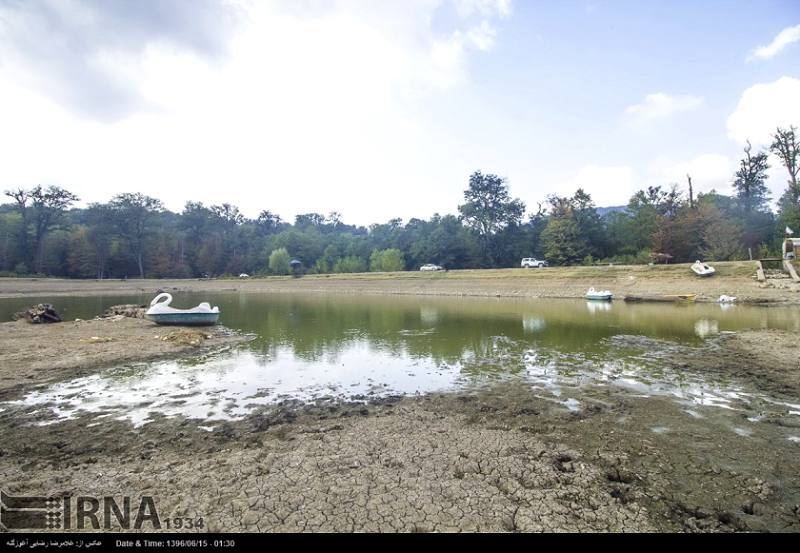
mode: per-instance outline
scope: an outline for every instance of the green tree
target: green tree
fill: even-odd
[[[113,232],[114,226],[113,213],[109,206],[101,204],[91,204],[87,210],[87,231],[85,235],[85,239],[92,254],[94,259],[94,272],[97,279],[103,279],[105,276],[109,257],[110,257],[113,240]]]
[[[350,255],[352,256],[347,256],[340,259],[334,264],[333,271],[336,273],[357,273],[366,272],[367,268],[365,261],[360,257]]]
[[[41,186],[37,186],[30,190],[19,189],[6,191],[5,194],[15,200],[19,212],[22,218],[21,241],[28,260],[32,260],[34,269],[38,273],[42,272],[44,259],[44,248],[45,238],[52,228],[60,223],[67,208],[79,200],[78,196],[67,190],[57,186],[49,186],[45,188]],[[27,251],[28,247],[28,227],[30,223],[33,228],[34,243],[32,252]]]
[[[279,248],[272,251],[269,256],[268,266],[270,271],[274,274],[279,275],[285,275],[289,274],[290,268],[289,263],[291,259],[290,255],[286,248]]]
[[[585,238],[588,248],[588,254],[597,257],[601,257],[605,255],[608,245],[607,235],[603,219],[598,214],[594,202],[589,194],[580,188],[575,193],[571,199],[572,213],[580,231],[581,235]]]
[[[763,152],[752,154],[752,147],[749,141],[744,149],[745,156],[740,162],[740,166],[735,175],[733,186],[742,209],[746,215],[762,210],[770,199],[766,184],[767,174],[769,167],[767,154]]]
[[[375,272],[393,272],[405,270],[405,262],[403,254],[399,249],[393,248],[382,250],[374,250],[370,257],[370,271]]]
[[[779,158],[789,174],[787,189],[779,200],[779,236],[783,233],[784,227],[789,226],[796,232],[800,232],[800,183],[798,183],[798,174],[800,170],[800,143],[798,143],[796,127],[791,126],[787,129],[778,128],[770,146],[770,151]]]
[[[470,176],[468,189],[464,193],[465,204],[458,206],[462,219],[478,234],[485,262],[490,265],[494,264],[495,252],[492,238],[501,229],[509,225],[518,225],[524,216],[525,205],[520,199],[512,199],[505,179],[492,174],[483,175],[479,170]]]
[[[144,260],[145,242],[152,231],[150,225],[155,214],[163,210],[163,203],[159,200],[140,193],[124,193],[114,196],[109,204],[113,210],[118,233],[125,239],[136,262],[140,278],[144,278]]]
[[[575,264],[583,260],[588,255],[588,249],[585,239],[581,234],[578,224],[572,216],[552,217],[542,233],[542,241],[545,258],[550,262],[556,265],[568,265]]]

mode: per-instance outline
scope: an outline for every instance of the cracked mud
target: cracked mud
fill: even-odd
[[[5,413],[0,413],[4,441],[0,455],[0,477],[11,493],[113,496],[155,496],[160,516],[203,516],[206,531],[728,531],[751,530],[798,531],[798,458],[786,456],[786,442],[768,439],[754,447],[730,450],[730,440],[710,423],[690,424],[680,407],[662,398],[607,399],[602,406],[574,414],[539,398],[519,386],[498,386],[475,393],[387,399],[372,404],[286,405],[261,410],[240,421],[220,423],[208,432],[189,420],[160,418],[138,429],[117,420],[89,427],[79,419],[43,426],[18,425]],[[673,430],[659,434],[650,430],[656,422]]]

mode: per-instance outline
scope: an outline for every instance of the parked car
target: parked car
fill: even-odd
[[[523,258],[521,262],[521,268],[540,268],[547,267],[548,265],[547,261],[543,260],[539,260],[535,258]]]
[[[443,269],[442,267],[434,264],[426,264],[420,267],[420,271],[438,271]]]

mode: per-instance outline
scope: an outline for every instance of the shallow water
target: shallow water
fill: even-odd
[[[659,360],[682,348],[695,346],[720,333],[750,328],[800,329],[800,309],[707,304],[684,305],[601,303],[573,300],[546,300],[404,297],[344,297],[222,293],[202,297],[177,293],[173,306],[187,307],[206,300],[222,308],[221,324],[254,336],[253,341],[235,350],[190,360],[128,365],[30,392],[23,399],[3,405],[36,414],[44,424],[89,413],[101,420],[106,417],[144,424],[157,414],[213,421],[241,418],[255,408],[288,399],[310,400],[329,399],[362,401],[394,394],[412,395],[438,391],[465,390],[511,379],[533,388],[539,396],[568,411],[579,411],[608,397],[608,393],[640,397],[665,396],[683,407],[689,419],[729,416],[731,433],[746,439],[755,434],[760,420],[777,415],[800,419],[800,403],[769,397],[743,383],[691,372],[668,371]],[[68,318],[90,318],[111,304],[145,302],[142,297],[58,298],[55,306]],[[0,317],[39,300],[0,300]],[[670,432],[669,428],[653,427],[653,433]],[[794,434],[788,428],[786,440],[795,440]]]

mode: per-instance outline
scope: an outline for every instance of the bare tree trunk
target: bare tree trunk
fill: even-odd
[[[140,250],[137,254],[137,261],[139,270],[140,278],[144,278],[143,261],[143,256]]]

